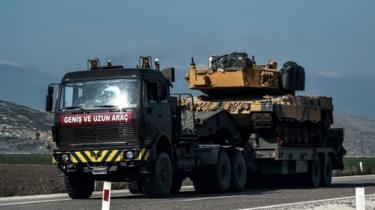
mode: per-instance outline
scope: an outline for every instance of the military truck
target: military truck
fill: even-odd
[[[127,181],[130,192],[155,197],[160,197],[179,192],[184,178],[191,178],[196,191],[200,193],[213,192],[243,191],[246,185],[257,177],[268,174],[299,175],[302,183],[314,187],[331,185],[332,169],[343,169],[342,159],[345,151],[342,146],[343,138],[343,129],[334,129],[321,124],[323,113],[331,114],[332,107],[323,105],[330,102],[330,98],[323,98],[318,97],[306,100],[293,94],[301,87],[291,81],[289,86],[279,87],[282,75],[276,68],[257,67],[252,61],[236,55],[233,64],[221,67],[219,62],[211,62],[208,69],[196,69],[193,61],[187,77],[191,88],[202,90],[206,95],[198,98],[188,94],[171,94],[170,89],[174,80],[174,68],[160,69],[159,59],[152,60],[150,56],[140,57],[139,64],[135,69],[112,65],[111,60],[105,65],[100,65],[99,59],[88,60],[87,70],[66,73],[60,84],[49,84],[46,99],[46,111],[54,112],[55,118],[52,131],[56,147],[53,152],[53,160],[65,177],[66,190],[72,199],[84,199],[91,197],[95,180]],[[309,123],[307,131],[308,140],[299,140],[300,133],[289,136],[282,124],[293,132],[289,126]],[[321,134],[308,134],[315,131],[314,123],[318,123]],[[247,67],[241,68],[235,67],[242,62]],[[290,97],[284,102],[276,103],[284,97]],[[320,117],[310,115],[320,112]],[[229,71],[226,66],[234,69]],[[269,97],[263,94],[269,92]]]

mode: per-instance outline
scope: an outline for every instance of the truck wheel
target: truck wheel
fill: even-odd
[[[309,166],[307,177],[307,182],[308,186],[314,187],[318,187],[320,186],[321,176],[321,166],[319,157],[316,157],[314,160],[310,161]]]
[[[172,184],[172,166],[170,158],[168,154],[164,152],[161,152],[157,157],[156,161],[155,162],[151,168],[151,173],[145,180],[144,190],[145,194],[151,197],[163,197],[167,196],[170,192]]]
[[[231,181],[231,164],[227,152],[223,151],[222,150],[219,154],[218,160],[216,165],[215,166],[215,170],[213,170],[214,174],[212,175],[213,181],[212,185],[214,192],[218,192],[221,193],[226,192],[229,188]]]
[[[322,164],[322,168],[321,181],[321,186],[323,186],[327,187],[331,185],[332,179],[332,164],[331,159],[327,154],[326,159],[326,163]]]
[[[185,178],[178,174],[175,174],[172,180],[171,193],[171,194],[175,194],[179,193],[182,186],[182,183],[184,179]]]
[[[80,174],[72,174],[70,175],[66,175],[65,178],[65,186],[69,196],[73,199],[88,199],[91,195],[94,189],[94,182],[95,182],[93,178],[89,176],[85,176]]]
[[[144,193],[143,189],[143,185],[141,181],[142,180],[135,179],[137,180],[133,180],[129,182],[128,183],[128,187],[129,191],[133,194],[142,194]]]
[[[247,176],[246,162],[244,157],[242,153],[238,151],[236,151],[234,155],[231,158],[231,164],[232,168],[231,179],[231,186],[232,190],[237,192],[239,191],[243,191],[245,187]]]

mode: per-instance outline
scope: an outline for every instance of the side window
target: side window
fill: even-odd
[[[147,99],[149,103],[157,103],[158,94],[157,83],[152,82],[148,82],[150,83],[147,83]]]
[[[71,87],[67,86],[66,88],[65,86],[65,89],[63,101],[63,107],[68,107],[73,106],[73,87]]]
[[[168,103],[167,97],[168,93],[168,90],[166,84],[160,84],[160,101],[163,103]]]

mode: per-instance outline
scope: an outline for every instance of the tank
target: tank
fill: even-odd
[[[254,147],[266,148],[280,146],[304,146],[308,147],[317,146],[324,146],[327,142],[327,132],[333,122],[333,106],[331,97],[323,96],[302,96],[295,93],[305,89],[305,71],[303,67],[292,61],[286,61],[279,70],[278,63],[271,59],[265,65],[257,65],[254,58],[249,58],[247,54],[242,52],[234,52],[230,54],[210,56],[207,68],[197,68],[193,59],[186,77],[190,89],[198,90],[205,94],[197,97],[183,99],[182,103],[189,111],[195,111],[198,121],[204,121],[198,116],[205,116],[209,113],[224,110],[229,113],[236,121],[241,130],[241,141],[237,144],[245,144],[251,140]]]

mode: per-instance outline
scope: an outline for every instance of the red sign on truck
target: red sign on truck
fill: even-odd
[[[119,123],[131,123],[132,121],[132,113],[130,112],[121,112],[119,113],[101,113],[79,114],[73,114],[61,115],[60,118],[60,124],[63,125],[83,125],[92,124]]]

